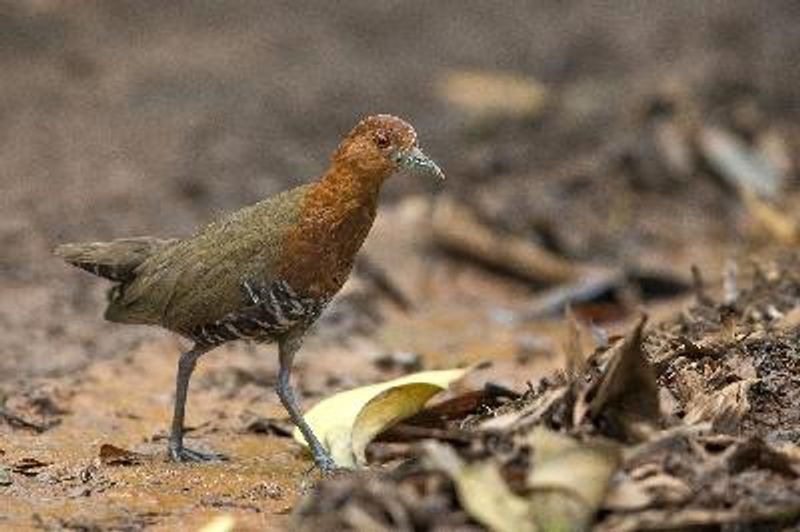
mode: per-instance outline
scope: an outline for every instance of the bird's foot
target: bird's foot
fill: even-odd
[[[184,463],[189,462],[218,462],[225,461],[228,459],[225,455],[217,453],[205,453],[197,451],[181,446],[169,446],[169,456],[172,461]]]

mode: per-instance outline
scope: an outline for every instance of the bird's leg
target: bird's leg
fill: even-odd
[[[184,447],[183,444],[185,407],[189,382],[198,358],[209,351],[212,347],[196,344],[193,348],[181,354],[178,365],[176,381],[176,391],[173,417],[168,449],[170,457],[175,461],[182,462],[190,462],[212,461],[224,459],[223,455],[201,453]]]
[[[302,336],[289,336],[279,341],[279,358],[280,366],[277,387],[277,393],[282,403],[288,412],[292,421],[298,428],[309,446],[316,466],[324,473],[331,473],[336,467],[335,462],[314,434],[311,428],[304,419],[295,399],[290,383],[290,376],[293,359],[302,342]]]

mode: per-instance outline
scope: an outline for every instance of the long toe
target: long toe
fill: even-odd
[[[205,453],[182,447],[180,448],[170,448],[169,453],[172,460],[176,462],[219,462],[229,460],[225,455],[217,453]]]

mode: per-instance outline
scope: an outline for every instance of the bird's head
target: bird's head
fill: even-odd
[[[389,115],[374,115],[361,120],[341,143],[334,157],[334,164],[344,166],[367,178],[382,180],[396,171],[405,169],[417,173],[425,173],[444,180],[444,175],[438,165],[420,150],[414,128],[402,119]]]

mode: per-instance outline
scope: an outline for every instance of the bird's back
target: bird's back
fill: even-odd
[[[156,324],[178,332],[187,333],[198,327],[218,320],[248,304],[243,282],[253,282],[267,286],[275,280],[275,274],[286,234],[298,221],[302,200],[312,185],[302,185],[235,212],[210,224],[192,236],[164,249],[145,260],[135,271],[134,280],[124,284],[110,303],[105,317],[114,322]]]

